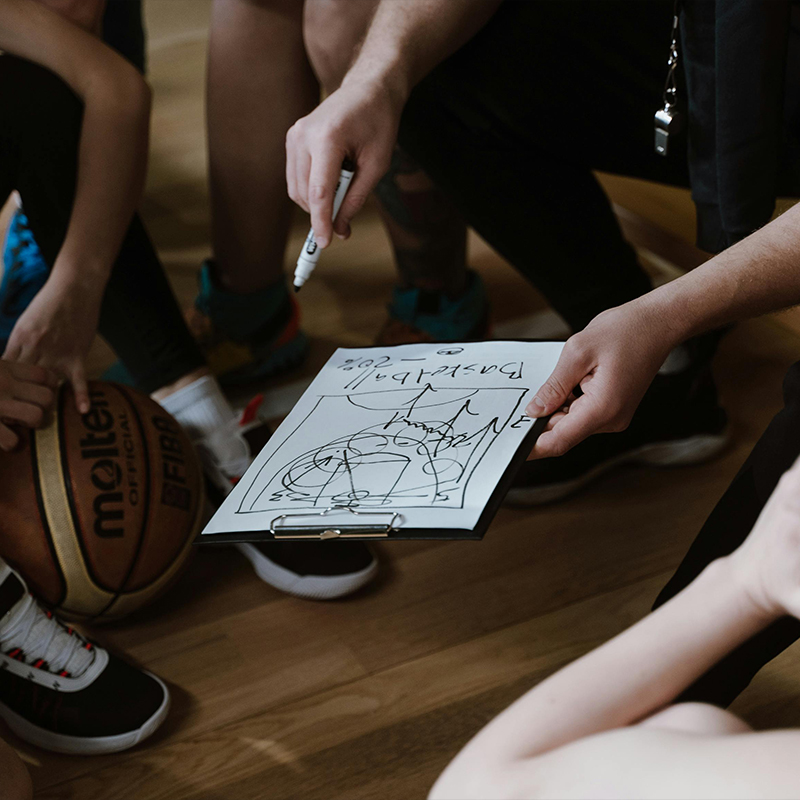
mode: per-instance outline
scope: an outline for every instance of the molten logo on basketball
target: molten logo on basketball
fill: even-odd
[[[90,411],[80,417],[87,434],[80,439],[81,459],[95,461],[90,470],[91,483],[98,491],[93,501],[94,522],[93,529],[96,535],[105,538],[115,538],[124,536],[124,512],[123,493],[119,490],[123,480],[122,469],[119,462],[120,456],[115,429],[115,419],[109,408],[104,391],[95,387],[90,393],[92,406]]]
[[[95,462],[91,469],[91,480],[95,487],[102,491],[108,492],[113,491],[119,487],[122,481],[122,472],[119,464],[109,459],[102,459]]]

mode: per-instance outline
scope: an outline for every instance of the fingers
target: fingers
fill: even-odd
[[[15,384],[13,391],[13,397],[15,399],[35,405],[45,410],[51,407],[55,399],[55,391],[52,387],[34,383],[20,381]]]
[[[286,159],[287,192],[290,198],[305,211],[309,212],[308,201],[308,180],[311,163],[311,157],[305,139],[305,129],[304,120],[300,120],[288,130],[285,141]]]
[[[324,148],[312,157],[308,183],[308,202],[311,219],[311,226],[314,231],[315,240],[320,248],[326,248],[331,241],[333,226],[333,206],[335,190],[344,154],[329,148]]]
[[[305,212],[310,213],[309,198],[309,185],[311,165],[312,161],[311,156],[307,150],[303,149],[298,151],[295,160],[295,166],[298,196],[296,201]]]
[[[12,330],[3,358],[18,363],[33,365],[37,363],[40,352],[39,342],[37,336],[31,336],[22,323],[22,316],[17,322]],[[26,309],[26,313],[31,309]]]
[[[83,364],[79,363],[74,367],[70,376],[70,380],[75,397],[76,408],[80,414],[87,414],[90,410],[91,406],[87,381]]]
[[[287,192],[290,199],[297,203],[298,189],[296,174],[295,157],[294,151],[290,151],[287,137],[286,162],[286,174]]]
[[[42,422],[44,418],[44,413],[42,408],[37,405],[23,401],[14,399],[5,399],[0,402],[0,419],[6,421],[17,422],[27,427],[32,428],[38,427]]]
[[[54,390],[58,385],[59,380],[56,374],[52,371],[40,365],[15,362],[11,362],[9,367],[14,378],[18,381],[49,387]]]
[[[590,363],[577,347],[570,345],[571,339],[565,346],[554,371],[545,383],[540,387],[532,401],[528,405],[525,413],[532,417],[540,417],[555,413],[560,408],[566,404],[574,388],[583,383],[591,371]]]
[[[616,432],[626,429],[636,404],[625,405],[620,399],[613,379],[603,373],[598,373],[591,382],[584,383],[585,393],[568,404],[556,410],[551,420],[551,424],[539,438],[529,458],[557,457],[562,455],[591,435],[602,432]]]
[[[18,362],[21,352],[21,348],[14,336],[12,330],[12,335],[8,342],[3,354],[2,359],[14,362]]]
[[[549,417],[546,425],[544,431],[546,432],[554,429],[554,428],[564,416],[568,413],[569,409],[568,407],[564,407],[561,411]]]
[[[565,414],[559,414],[551,429],[540,435],[531,454],[531,459],[561,456],[589,436],[604,428],[605,420],[598,405],[585,397],[577,399],[569,408],[569,412]]]
[[[6,452],[9,452],[15,449],[19,442],[19,438],[17,434],[12,431],[9,427],[4,424],[0,423],[0,449]]]
[[[371,193],[386,170],[378,163],[368,158],[364,158],[359,163],[358,169],[336,217],[334,224],[334,232],[342,238],[347,238],[350,234],[350,222],[361,209]]]

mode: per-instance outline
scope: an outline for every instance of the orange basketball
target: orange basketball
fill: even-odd
[[[129,613],[149,602],[175,577],[190,553],[192,542],[199,530],[204,506],[203,474],[196,452],[177,422],[156,403],[140,392],[112,383],[92,382],[89,389],[93,408],[85,415],[78,414],[70,388],[62,387],[49,424],[23,437],[23,446],[11,454],[0,453],[0,555],[22,574],[33,594],[63,615],[75,619],[114,619]]]

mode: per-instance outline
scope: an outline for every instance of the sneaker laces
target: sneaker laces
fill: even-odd
[[[51,613],[39,607],[32,595],[26,593],[0,621],[0,649],[6,656],[63,677],[81,677],[94,662],[97,655],[97,649],[73,629],[65,626]]]
[[[24,213],[20,209],[12,223],[13,233],[17,236],[16,244],[12,249],[12,255],[14,259],[14,266],[21,267],[25,269],[32,267],[40,267],[43,263],[42,256],[29,225],[28,220]]]

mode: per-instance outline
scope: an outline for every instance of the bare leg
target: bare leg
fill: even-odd
[[[258,291],[280,279],[292,207],[285,187],[285,136],[289,126],[312,109],[319,99],[319,88],[306,57],[302,35],[302,0],[214,0],[211,23],[207,92],[207,111],[213,247],[219,282],[224,289],[243,294]]]
[[[467,283],[466,262],[466,226],[451,203],[435,186],[417,164],[397,150],[391,168],[376,190],[385,222],[394,248],[401,287],[444,292],[452,297],[463,293]],[[309,59],[325,91],[330,93],[338,87],[353,59],[354,53],[368,26],[376,5],[375,0],[307,0],[305,8],[304,32]]]

